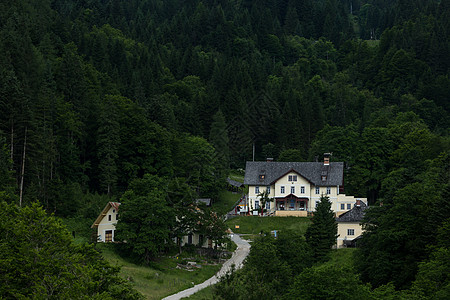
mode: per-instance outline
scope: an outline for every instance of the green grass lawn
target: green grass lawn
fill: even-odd
[[[244,172],[240,172],[237,170],[231,170],[229,175],[228,177],[233,180],[241,182],[244,182],[244,177],[245,173]]]
[[[209,300],[214,299],[214,291],[213,293],[214,286],[210,286],[206,288],[201,290],[194,294],[189,297],[182,298],[182,299],[197,300]]]
[[[148,299],[160,299],[174,293],[191,287],[208,279],[218,272],[222,265],[203,265],[207,262],[197,256],[189,257],[185,254],[177,260],[176,258],[162,257],[151,266],[140,265],[126,260],[119,256],[112,248],[113,245],[101,244],[97,244],[106,259],[113,265],[121,267],[120,275],[133,283],[134,288],[144,295]],[[182,260],[195,261],[200,263],[202,267],[193,271],[189,271],[176,268],[178,262],[184,261]],[[209,263],[213,262],[209,259]]]
[[[356,250],[356,248],[342,248],[340,249],[333,249],[330,255],[330,260],[324,263],[324,264],[341,266],[345,266],[354,267],[354,261],[353,257]]]
[[[212,204],[212,209],[221,215],[227,214],[225,213],[229,212],[232,209],[234,204],[240,199],[242,195],[239,193],[233,193],[229,191],[222,191],[219,193],[219,197],[217,201]]]
[[[236,233],[247,234],[251,234],[253,235],[258,234],[262,231],[269,232],[273,230],[293,230],[299,232],[303,235],[306,231],[306,229],[310,223],[310,219],[303,217],[270,217],[248,216],[238,216],[227,221],[228,226],[230,227],[232,231]],[[236,228],[237,225],[240,228]]]
[[[375,47],[379,45],[380,40],[364,40],[367,42],[368,46],[373,47]]]

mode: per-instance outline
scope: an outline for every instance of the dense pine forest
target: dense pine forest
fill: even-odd
[[[24,207],[40,203],[47,213],[66,218],[82,216],[93,221],[107,201],[144,193],[158,199],[152,205],[176,212],[197,197],[217,197],[229,170],[243,168],[246,160],[272,158],[281,161],[314,161],[325,152],[332,152],[332,161],[345,161],[345,190],[347,194],[368,198],[372,209],[367,213],[365,240],[356,259],[361,280],[394,295],[394,289],[408,291],[407,296],[449,295],[450,225],[450,4],[450,0],[315,0],[228,0],[126,0],[16,0],[0,2],[0,201]],[[0,223],[0,235],[11,224]],[[292,275],[299,274],[298,282],[301,286],[300,266]],[[152,185],[157,191],[144,192]],[[289,295],[297,297],[293,289]]]

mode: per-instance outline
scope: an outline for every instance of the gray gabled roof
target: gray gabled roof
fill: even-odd
[[[196,198],[196,203],[205,203],[207,207],[208,206],[211,206],[211,198],[198,198],[197,200]]]
[[[360,205],[358,206],[355,204],[353,208],[350,210],[344,213],[337,218],[336,219],[337,222],[361,222],[363,219],[365,212],[365,211],[368,207],[364,202],[360,201]]]
[[[343,185],[343,172],[344,166],[343,162],[332,162],[328,165],[326,165],[322,162],[247,162],[245,172],[244,184],[251,185],[270,185],[289,172],[294,171],[316,186],[332,186]],[[326,180],[322,182],[322,175],[326,175]]]
[[[233,185],[231,186],[239,187],[239,188],[244,186],[245,185],[241,182],[236,181],[229,178],[226,179],[226,180],[228,184]]]

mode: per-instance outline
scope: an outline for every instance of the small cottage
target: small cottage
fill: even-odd
[[[365,211],[368,207],[363,201],[357,200],[352,209],[340,215],[336,220],[338,227],[338,236],[336,244],[337,248],[351,247],[355,247],[363,231],[362,229],[361,222],[363,219]]]
[[[115,224],[117,223],[119,215],[118,214],[120,203],[118,202],[108,202],[107,204],[95,221],[91,227],[97,229],[97,242],[114,242],[115,230]]]

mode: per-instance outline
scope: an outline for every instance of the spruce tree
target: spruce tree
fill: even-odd
[[[331,209],[331,203],[328,196],[322,195],[319,203],[316,208],[316,210],[312,219],[312,224],[308,228],[305,235],[307,243],[308,243],[312,250],[313,256],[315,261],[321,261],[325,260],[332,247],[336,242],[337,234],[337,225],[333,211]]]
[[[223,114],[221,110],[217,110],[219,111],[213,116],[213,122],[211,126],[209,138],[210,143],[214,146],[221,170],[219,171],[226,173],[229,167],[229,141],[227,125]]]

